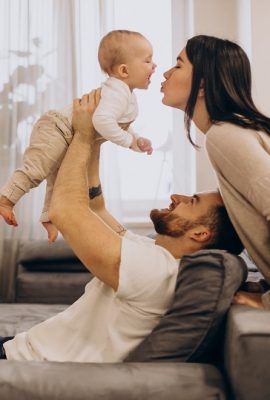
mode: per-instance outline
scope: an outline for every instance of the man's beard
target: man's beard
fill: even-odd
[[[187,231],[197,226],[197,221],[190,221],[182,217],[176,216],[170,213],[164,212],[158,209],[153,209],[150,213],[150,217],[154,225],[155,230],[158,234],[165,235],[172,237],[180,237],[184,235]]]

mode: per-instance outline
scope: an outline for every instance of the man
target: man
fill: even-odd
[[[43,322],[5,342],[4,347],[7,359],[24,360],[44,360],[90,362],[121,362],[152,330],[169,307],[174,292],[180,257],[207,247],[227,248],[234,252],[241,252],[242,246],[226,214],[220,195],[215,192],[187,196],[173,195],[171,205],[167,209],[151,211],[151,216],[158,234],[155,240],[138,236],[126,231],[106,210],[100,184],[99,173],[99,158],[102,139],[96,135],[92,127],[91,117],[99,96],[99,92],[93,92],[79,100],[75,100],[73,125],[75,132],[74,137],[61,166],[57,178],[51,203],[50,218],[84,264],[96,277],[86,287],[84,295],[63,312]]]

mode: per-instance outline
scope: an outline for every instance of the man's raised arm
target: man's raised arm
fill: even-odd
[[[126,231],[126,229],[110,214],[106,208],[101,185],[99,173],[100,147],[105,140],[99,135],[93,143],[91,159],[90,159],[88,171],[89,197],[89,204],[91,209],[108,225],[116,232],[122,236]]]
[[[50,209],[50,218],[62,234],[65,239],[83,263],[96,277],[116,290],[118,286],[119,278],[119,269],[121,253],[121,237],[97,215],[89,207],[89,197],[88,174],[89,167],[95,163],[93,156],[95,133],[92,124],[92,115],[96,106],[97,92],[93,91],[88,95],[84,95],[81,100],[75,100],[73,108],[73,120],[74,136],[59,170],[55,184]]]

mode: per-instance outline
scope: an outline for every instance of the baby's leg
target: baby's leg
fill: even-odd
[[[30,143],[23,156],[23,165],[14,172],[7,182],[1,189],[0,193],[14,205],[19,201],[21,197],[31,189],[37,186],[51,173],[57,170],[64,156],[68,146],[72,138],[72,128],[68,121],[58,114],[53,112],[48,112],[41,117],[34,127],[30,139]]]
[[[58,231],[54,224],[50,222],[42,222],[42,224],[47,231],[48,235],[48,241],[49,243],[53,243],[56,239],[58,235]]]
[[[9,199],[4,196],[1,196],[0,194],[0,214],[4,219],[6,223],[10,225],[16,226],[18,225],[16,219],[15,215],[13,211],[14,205]]]

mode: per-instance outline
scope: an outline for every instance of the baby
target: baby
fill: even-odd
[[[101,87],[101,99],[93,117],[93,124],[96,130],[105,138],[117,144],[139,152],[152,153],[151,143],[148,139],[141,137],[134,133],[130,125],[137,117],[138,109],[134,89],[147,89],[150,83],[150,79],[155,70],[156,65],[152,61],[152,46],[145,37],[139,33],[123,30],[109,32],[101,41],[99,48],[98,56],[101,68],[110,76]],[[23,195],[46,179],[47,185],[43,210],[40,220],[47,231],[49,242],[53,242],[57,237],[58,232],[55,226],[49,220],[48,213],[53,187],[58,170],[73,136],[72,125],[72,105],[58,111],[49,111],[42,116],[33,127],[29,145],[23,156],[23,166],[15,171],[0,191],[0,214],[9,225],[18,226],[13,209],[15,205]]]
[[[101,90],[101,99],[97,108],[93,116],[93,124],[96,130],[105,138],[115,143],[124,147],[130,148],[135,151],[146,152],[148,155],[152,153],[151,142],[147,139],[138,137],[130,126],[125,132],[118,124],[130,124],[136,119],[138,112],[136,97],[133,90],[136,89],[147,89],[150,83],[150,79],[155,70],[156,66],[152,60],[152,47],[148,40],[140,33],[122,30],[109,32],[101,41],[98,53],[98,58],[101,68],[109,77],[103,84]]]

